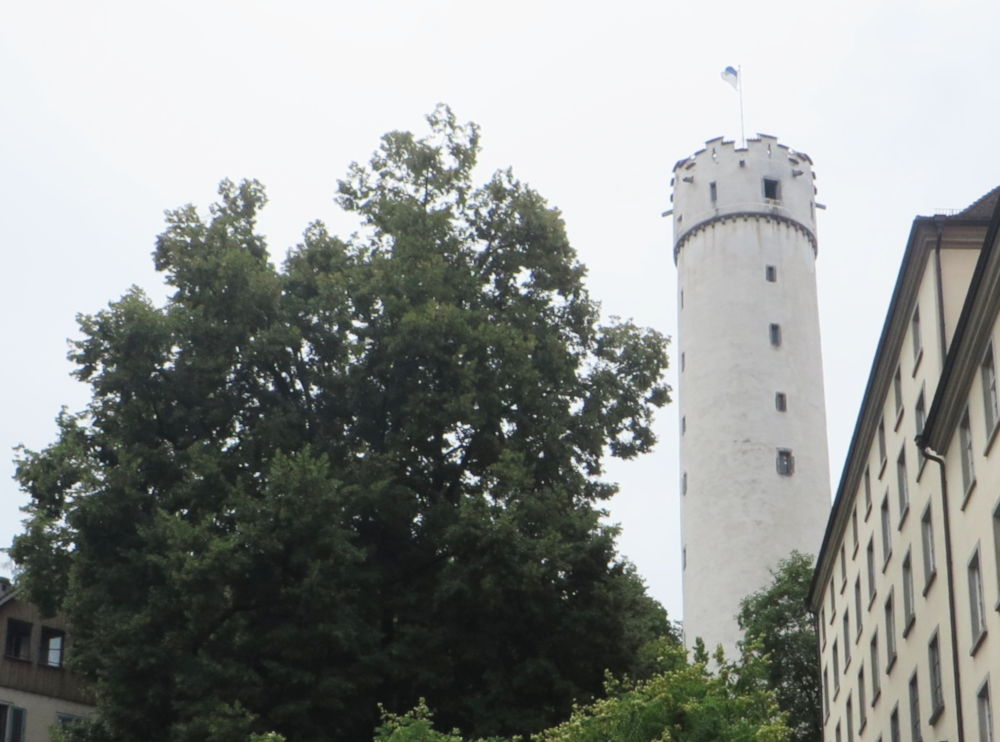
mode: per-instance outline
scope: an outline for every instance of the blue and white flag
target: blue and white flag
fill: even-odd
[[[739,84],[739,74],[736,68],[728,66],[722,71],[721,76],[724,81],[731,85],[734,89],[738,90]]]

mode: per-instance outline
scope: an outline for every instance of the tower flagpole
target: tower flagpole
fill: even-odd
[[[741,65],[737,69],[738,93],[739,101],[741,137],[741,147],[746,148],[746,142],[744,120],[743,93],[743,78]]]
[[[740,118],[741,145],[742,149],[746,147],[746,142],[744,122],[742,72],[741,66],[734,67],[728,66],[724,68],[721,74],[722,79],[736,90],[738,94],[738,102]]]

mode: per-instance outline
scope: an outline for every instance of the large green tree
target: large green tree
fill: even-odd
[[[808,609],[807,598],[813,571],[813,557],[794,551],[790,556],[779,563],[772,572],[772,582],[746,597],[741,603],[738,621],[743,633],[742,647],[746,655],[761,655],[767,664],[767,683],[774,692],[781,709],[787,713],[793,742],[814,742],[822,738],[820,676],[817,655],[817,637],[813,618]]]
[[[430,134],[388,133],[367,165],[354,165],[339,186],[338,204],[361,219],[357,235],[341,240],[315,222],[277,270],[254,223],[265,196],[258,182],[224,183],[207,219],[190,206],[169,212],[153,256],[173,294],[157,307],[137,288],[80,323],[82,334],[71,354],[78,378],[92,387],[92,402],[81,413],[60,415],[58,439],[43,451],[22,451],[17,477],[31,497],[25,529],[12,548],[23,586],[47,611],[63,610],[74,627],[73,665],[93,686],[100,710],[87,738],[126,740],[234,740],[272,729],[298,741],[370,739],[379,701],[391,709],[409,709],[424,694],[443,723],[478,735],[536,731],[566,716],[573,702],[600,692],[604,671],[632,672],[646,640],[668,630],[664,614],[614,547],[615,530],[601,522],[600,503],[615,492],[601,477],[603,456],[631,457],[651,449],[651,411],[667,402],[665,339],[624,321],[602,325],[558,212],[506,170],[474,184],[478,132],[442,107],[429,117]]]

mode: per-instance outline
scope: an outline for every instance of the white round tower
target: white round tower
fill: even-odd
[[[741,599],[770,582],[770,570],[793,550],[817,553],[830,508],[829,470],[815,270],[816,249],[815,192],[811,159],[762,134],[742,148],[720,138],[708,141],[705,148],[675,165],[673,181],[674,255],[678,270],[680,453],[682,520],[684,633],[688,647],[701,636],[710,650],[721,643],[728,657],[734,657],[740,634],[735,616]]]

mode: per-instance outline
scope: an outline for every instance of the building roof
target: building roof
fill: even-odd
[[[989,208],[991,221],[966,296],[925,423],[921,443],[941,453],[946,451],[958,421],[965,409],[964,400],[987,347],[994,322],[1000,311],[1000,247],[996,244],[1000,225],[1000,186],[956,216],[961,216],[967,212],[983,213]]]

